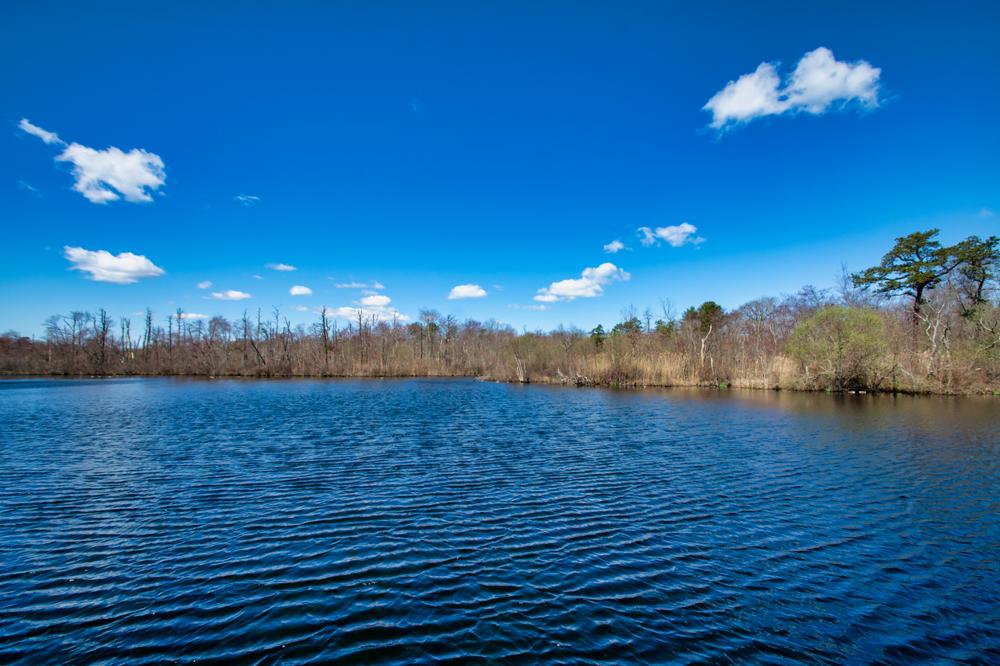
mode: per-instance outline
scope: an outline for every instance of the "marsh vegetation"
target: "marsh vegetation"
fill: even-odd
[[[405,323],[361,310],[354,321],[336,320],[323,308],[312,325],[294,325],[279,310],[246,312],[237,320],[188,318],[181,309],[167,316],[164,325],[148,309],[141,319],[78,311],[48,319],[43,339],[29,339],[10,332],[0,339],[0,371],[10,374],[390,377],[395,376],[473,376],[505,381],[612,386],[706,386],[819,390],[863,390],[946,393],[991,393],[1000,388],[1000,305],[998,289],[998,239],[971,237],[952,247],[941,246],[935,229],[899,238],[879,265],[852,275],[844,271],[838,289],[804,288],[792,295],[759,298],[728,311],[711,300],[678,313],[667,299],[647,309],[625,308],[619,322],[607,331],[601,324],[589,331],[563,327],[547,332],[518,331],[496,322],[461,321],[433,310],[421,310],[418,320]]]

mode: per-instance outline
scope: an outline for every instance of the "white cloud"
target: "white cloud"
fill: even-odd
[[[289,289],[289,294],[293,296],[307,296],[312,295],[313,291],[309,288],[305,286],[301,285],[294,285]]]
[[[261,275],[255,274],[251,277],[256,280],[262,280],[264,279]]]
[[[487,296],[487,292],[480,286],[476,284],[463,284],[455,286],[451,289],[448,296],[448,300],[452,300],[472,298],[481,298]]]
[[[54,133],[34,125],[26,119],[20,119],[19,128],[27,133],[37,137],[47,144],[65,146],[64,151],[54,159],[73,164],[73,174],[76,179],[73,189],[80,193],[91,202],[103,204],[123,198],[131,203],[152,201],[151,194],[165,183],[164,163],[158,155],[141,149],[133,149],[127,152],[113,146],[103,150],[94,149],[75,142],[68,145]]]
[[[72,269],[82,271],[89,274],[89,279],[96,281],[123,284],[133,283],[142,278],[155,277],[162,275],[165,271],[156,265],[145,256],[126,252],[114,255],[105,250],[91,251],[80,247],[64,246],[64,257],[73,264]]]
[[[985,218],[992,218],[997,216],[995,212],[990,209],[984,207],[980,209],[977,213],[978,217]]]
[[[179,315],[181,319],[188,320],[195,320],[206,319],[210,316],[206,314],[197,313],[183,312]]]
[[[295,310],[299,312],[309,312],[311,311],[309,307],[301,305],[295,307]]]
[[[208,289],[212,287],[213,283],[209,280],[205,280],[200,282],[196,285],[198,289]]]
[[[389,322],[393,321],[400,322],[409,321],[409,317],[391,306],[391,298],[381,294],[373,294],[364,297],[360,301],[356,301],[354,306],[344,306],[332,308],[328,307],[328,312],[334,316],[356,321],[359,315],[364,319],[369,319],[373,317],[378,321]],[[313,309],[318,313],[322,309]]]
[[[343,283],[336,283],[334,286],[339,289],[368,289],[381,290],[385,288],[384,285],[377,281],[373,281],[371,284],[353,280],[352,281]]]
[[[650,246],[663,241],[674,247],[680,247],[686,244],[700,244],[706,240],[696,235],[697,227],[686,222],[679,225],[674,225],[652,229],[648,227],[640,227],[637,231],[640,237],[641,245]]]
[[[371,307],[383,307],[388,306],[391,301],[391,298],[385,295],[369,295],[362,298],[360,302],[362,306]]]
[[[238,202],[244,206],[251,206],[260,201],[260,197],[254,195],[241,194],[234,196],[234,201]]]
[[[127,202],[152,202],[151,193],[165,183],[164,164],[158,155],[139,149],[133,149],[127,153],[113,146],[103,150],[98,150],[72,142],[56,160],[69,162],[74,165],[73,174],[77,180],[73,188],[93,203],[106,203],[124,197]]]
[[[720,130],[765,116],[804,112],[814,114],[822,114],[829,110],[843,107],[853,102],[865,108],[876,108],[879,104],[879,81],[881,70],[862,60],[852,63],[837,61],[830,49],[821,47],[804,54],[783,86],[775,65],[767,62],[761,63],[754,72],[742,75],[735,81],[731,81],[702,107],[714,115],[710,126]]]
[[[286,272],[289,272],[297,270],[295,266],[289,264],[281,263],[268,263],[265,267],[271,270]]]
[[[590,298],[599,296],[603,294],[603,287],[615,280],[626,281],[631,277],[629,273],[609,262],[606,262],[596,267],[586,268],[582,271],[580,278],[565,279],[551,283],[549,287],[540,289],[534,297],[535,301],[547,303],[578,298]]]
[[[45,130],[33,124],[25,118],[22,118],[18,125],[21,130],[42,140],[46,144],[52,144],[65,145],[65,142],[60,139],[56,133]]]
[[[606,253],[614,254],[624,249],[625,249],[625,245],[621,241],[616,239],[604,245],[603,248]]]
[[[220,292],[213,292],[210,297],[215,300],[237,301],[252,298],[251,294],[241,291],[232,289]]]
[[[550,309],[550,306],[543,304],[524,305],[518,304],[509,304],[508,307],[514,309],[526,310],[535,311],[545,311]]]

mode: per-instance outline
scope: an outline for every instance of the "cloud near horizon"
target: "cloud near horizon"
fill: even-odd
[[[487,296],[487,291],[477,284],[463,284],[455,286],[451,289],[447,297],[448,300],[453,300],[475,298],[481,298]]]
[[[534,297],[535,301],[546,303],[561,301],[569,301],[579,298],[589,298],[602,296],[604,286],[614,281],[627,281],[632,277],[629,273],[609,262],[605,262],[596,267],[583,269],[580,278],[565,279],[551,283],[549,287],[539,289]]]
[[[879,82],[881,71],[863,59],[852,63],[836,60],[831,49],[820,47],[803,55],[783,85],[775,64],[770,62],[761,62],[755,71],[730,81],[705,104],[703,109],[712,113],[711,128],[722,131],[770,115],[806,113],[817,115],[855,103],[861,108],[871,109],[879,106]]]
[[[658,245],[662,241],[673,247],[680,247],[686,244],[698,245],[706,240],[702,237],[696,235],[697,227],[686,222],[679,225],[674,225],[652,229],[645,226],[638,228],[637,232],[640,237],[640,243],[644,246]]]
[[[357,321],[359,314],[363,320],[373,318],[380,322],[406,322],[411,318],[391,306],[391,298],[383,294],[370,294],[355,302],[355,305],[335,307],[326,306],[327,312],[333,316],[351,321]],[[318,314],[323,308],[316,308],[312,311]]]
[[[231,289],[220,292],[214,292],[210,295],[213,300],[236,301],[248,299],[252,297],[252,295],[246,292]]]
[[[146,257],[129,252],[124,252],[114,255],[105,250],[91,251],[80,247],[64,246],[64,257],[72,264],[71,269],[86,272],[91,280],[119,284],[132,284],[143,278],[157,277],[166,272]]]
[[[141,149],[133,149],[127,152],[113,146],[99,150],[75,142],[67,144],[56,134],[33,124],[23,117],[17,126],[23,131],[42,140],[45,144],[64,146],[64,150],[54,160],[72,163],[75,180],[73,189],[81,194],[89,201],[96,204],[104,204],[121,199],[134,203],[152,202],[152,193],[165,184],[164,163],[158,155]]]
[[[335,283],[333,287],[340,289],[366,289],[381,290],[385,288],[383,284],[376,280],[369,284],[369,283],[360,282],[352,280],[351,282],[343,283]]]

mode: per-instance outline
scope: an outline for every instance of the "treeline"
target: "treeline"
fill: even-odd
[[[669,386],[692,385],[819,390],[853,390],[958,393],[992,393],[1000,390],[1000,306],[997,280],[1000,255],[997,238],[970,238],[950,248],[939,244],[936,229],[900,238],[878,266],[843,278],[837,290],[806,287],[793,296],[759,298],[729,312],[711,300],[678,314],[666,300],[654,310],[625,309],[619,323],[607,331],[600,325],[589,331],[562,328],[549,332],[521,333],[495,322],[462,321],[425,309],[413,324],[382,320],[378,313],[359,312],[354,322],[339,322],[323,309],[312,326],[293,326],[279,311],[246,313],[238,320],[187,318],[181,310],[168,316],[165,326],[156,324],[151,311],[137,321],[124,317],[113,320],[104,310],[55,316],[46,321],[44,340],[33,340],[10,333],[0,336],[0,372],[11,374],[93,375],[178,375],[280,377],[310,376],[339,377],[470,376],[506,381],[612,386]]]

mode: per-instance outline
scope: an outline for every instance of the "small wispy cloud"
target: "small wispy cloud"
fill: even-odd
[[[705,242],[704,238],[696,235],[697,227],[686,222],[681,224],[652,229],[645,226],[638,228],[637,232],[640,238],[640,243],[645,246],[657,245],[662,241],[673,247],[680,247],[687,244],[696,245]]]
[[[992,210],[988,208],[984,207],[978,211],[977,216],[981,218],[992,218],[997,217],[997,214]]]
[[[239,194],[234,197],[234,201],[244,206],[251,206],[255,204],[260,201],[260,197],[255,195]]]
[[[228,301],[236,301],[249,299],[253,296],[246,292],[231,289],[220,292],[214,292],[210,295],[213,300]]]
[[[605,286],[614,281],[627,281],[631,277],[629,273],[609,262],[605,262],[596,267],[586,268],[582,271],[580,278],[565,279],[551,283],[548,287],[539,289],[534,297],[535,301],[547,303],[570,300],[578,298],[591,298],[601,296]]]
[[[33,124],[25,118],[21,118],[17,127],[28,134],[34,136],[40,139],[45,143],[51,145],[66,145],[64,141],[55,133],[46,130]]]
[[[64,246],[64,257],[72,264],[71,269],[86,273],[92,281],[126,284],[134,283],[143,278],[158,277],[166,272],[157,266],[145,256],[127,252],[123,252],[116,255],[104,250],[91,251],[80,247]]]
[[[213,284],[211,280],[205,280],[197,283],[196,287],[203,290],[211,288]]]
[[[293,285],[289,290],[289,294],[293,296],[308,296],[313,294],[313,291],[309,287],[301,285]]]
[[[279,271],[284,272],[290,272],[298,269],[294,266],[289,264],[281,263],[268,263],[265,267],[271,270]]]
[[[34,195],[37,197],[41,197],[41,194],[37,188],[33,186],[29,183],[23,180],[18,180],[18,188]]]
[[[763,62],[752,72],[730,81],[705,104],[703,109],[712,113],[711,128],[722,131],[767,116],[788,114],[807,113],[817,115],[853,104],[864,110],[879,107],[879,82],[881,70],[862,60],[851,63],[836,60],[832,51],[823,46],[805,54],[783,84],[774,63]]]
[[[333,287],[340,289],[365,289],[382,290],[385,288],[383,284],[377,281],[374,281],[370,283],[355,281],[353,280],[349,282],[335,283]]]
[[[33,124],[23,117],[17,126],[23,131],[42,140],[45,144],[64,146],[63,152],[56,157],[56,161],[68,162],[73,165],[74,189],[92,203],[104,204],[124,198],[128,203],[152,202],[152,193],[164,185],[166,179],[163,160],[156,154],[140,149],[133,149],[127,152],[113,146],[103,149],[95,149],[75,142],[67,144],[54,133]]]
[[[608,243],[603,246],[604,251],[607,253],[615,254],[627,247],[619,240],[616,239]]]
[[[477,284],[461,284],[452,288],[447,296],[448,300],[469,299],[481,298],[487,296],[487,291]]]
[[[543,304],[529,304],[525,305],[519,304],[509,304],[508,307],[512,309],[526,310],[533,311],[545,311],[550,309],[550,306]]]
[[[199,320],[208,319],[210,315],[200,313],[186,312],[181,312],[179,317],[184,320]]]

